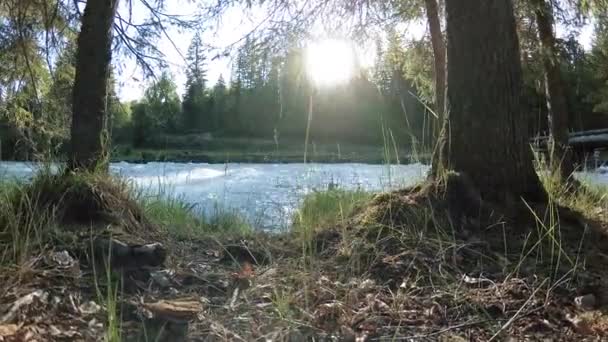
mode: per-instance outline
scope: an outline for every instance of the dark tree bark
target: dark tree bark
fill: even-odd
[[[545,83],[545,90],[548,112],[549,110],[548,121],[550,136],[549,144],[551,167],[560,167],[560,171],[563,177],[568,178],[574,170],[571,152],[568,146],[568,142],[569,134],[568,130],[569,124],[569,114],[567,103],[566,91],[562,77],[559,64],[554,31],[553,29],[554,19],[551,5],[545,0],[532,0],[537,25],[544,71]]]
[[[446,70],[446,52],[444,39],[442,34],[437,0],[425,0],[426,13],[431,37],[431,41],[434,57],[434,75],[435,101],[436,113],[439,117],[441,121],[445,108]]]
[[[446,0],[448,77],[447,98],[447,120],[444,130],[447,134],[443,150],[448,169],[466,174],[473,182],[483,199],[497,203],[514,203],[522,198],[533,201],[542,199],[544,193],[534,169],[532,155],[528,140],[527,119],[520,107],[522,80],[519,46],[511,0]]]
[[[444,39],[442,34],[438,5],[437,0],[425,0],[425,5],[427,20],[429,27],[434,58],[434,77],[435,99],[435,108],[438,118],[436,127],[440,128],[444,126],[445,113],[446,85],[446,51]],[[436,175],[438,171],[435,166],[442,163],[440,159],[443,155],[436,149],[433,154],[433,164],[432,175]],[[440,143],[442,132],[435,132]],[[436,147],[442,146],[439,142]]]
[[[87,170],[92,171],[107,168],[105,155],[107,112],[108,83],[110,72],[112,32],[112,27],[119,0],[87,0],[82,20],[81,30],[77,42],[77,56],[75,78],[73,93],[73,114],[71,130],[71,154],[68,165],[70,170]]]

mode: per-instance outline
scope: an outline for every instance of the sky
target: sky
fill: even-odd
[[[254,29],[259,22],[254,14],[245,15],[237,7],[229,10],[222,18],[220,23],[207,28],[203,33],[203,43],[214,47],[216,53],[240,40],[249,32]],[[158,41],[157,46],[164,55],[177,86],[179,96],[183,94],[186,81],[185,72],[185,56],[194,32],[179,29],[175,27],[168,27],[167,31],[172,40],[163,37]],[[143,79],[143,74],[133,59],[125,58],[118,61],[120,71],[117,78],[118,94],[122,101],[129,101],[141,98],[146,87],[152,81]],[[208,65],[207,76],[209,84],[213,86],[221,74],[227,82],[230,78],[232,57],[226,57],[213,59],[213,51],[208,56]],[[171,0],[166,2],[166,13],[187,16],[197,12],[198,1],[184,0]],[[420,39],[426,32],[426,25],[422,22],[410,24],[400,29],[408,39]],[[590,47],[593,35],[593,25],[587,25],[580,32],[579,42],[586,48]],[[363,60],[363,64],[372,64],[375,48],[369,46],[365,49],[361,48],[358,49],[359,58]],[[145,18],[147,11],[139,1],[133,1],[133,15],[136,21]],[[566,33],[563,27],[558,26],[556,30],[558,36],[562,36]],[[126,17],[127,6],[123,6],[118,9]],[[257,18],[261,18],[261,14]]]
[[[164,55],[178,88],[178,94],[183,95],[186,80],[185,75],[185,56],[194,32],[180,29],[169,26],[167,32],[171,39],[163,37],[159,40],[157,46]],[[142,71],[131,58],[118,61],[122,64],[120,74],[117,78],[118,84],[118,93],[122,101],[134,100],[141,97],[150,80],[144,80]],[[226,24],[215,30],[206,30],[203,34],[203,43],[221,47],[227,46],[248,32],[246,26],[241,23],[235,22]],[[209,55],[207,76],[210,83],[214,84],[222,73],[227,80],[229,78],[230,64],[230,58],[225,58],[212,60],[210,55]],[[166,13],[178,15],[190,15],[198,10],[195,2],[183,0],[172,0],[167,2]],[[140,13],[140,19],[149,13],[138,1],[133,1],[134,6],[133,13]],[[230,13],[230,16],[225,20],[234,20],[234,14]],[[118,11],[126,13],[127,9],[122,6]]]

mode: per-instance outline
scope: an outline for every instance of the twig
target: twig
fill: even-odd
[[[443,334],[449,331],[462,328],[476,325],[491,321],[487,319],[485,320],[480,320],[458,324],[453,326],[450,326],[440,330],[431,333],[425,334],[413,335],[409,336],[392,338],[391,340],[397,341],[398,340],[408,340],[421,339],[430,337]],[[379,340],[378,338],[374,340]]]
[[[538,291],[542,288],[547,281],[547,279],[545,279],[533,292],[531,295],[515,314],[487,341],[489,342],[494,341],[501,333],[509,327],[512,323],[516,321],[519,316],[524,309],[531,301],[535,296]]]

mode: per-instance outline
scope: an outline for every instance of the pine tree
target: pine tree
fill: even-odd
[[[118,0],[88,0],[85,6],[80,33],[77,42],[77,52],[75,76],[73,95],[73,113],[71,129],[71,154],[68,165],[69,170],[86,170],[93,171],[101,169],[107,170],[105,130],[107,122],[106,103],[108,92],[108,83],[112,54],[112,26],[118,7]]]
[[[213,100],[213,120],[216,127],[218,129],[227,127],[229,123],[226,116],[227,108],[227,88],[226,83],[222,74],[220,74],[218,80],[213,88],[212,96]]]
[[[204,49],[200,33],[198,31],[194,36],[188,49],[186,60],[188,64],[186,73],[187,79],[186,87],[189,87],[195,85],[199,86],[204,89],[206,82],[206,64],[207,60]]]
[[[210,131],[215,129],[212,120],[210,118],[210,108],[208,95],[205,88],[206,82],[206,59],[200,34],[197,32],[193,38],[188,50],[187,59],[187,71],[186,92],[184,96],[182,118],[182,126],[188,130],[205,130]]]
[[[374,81],[379,89],[382,95],[387,95],[390,90],[390,68],[387,62],[387,56],[384,50],[382,41],[379,38],[376,42],[376,52],[374,70]]]

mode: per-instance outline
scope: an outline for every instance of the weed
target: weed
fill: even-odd
[[[23,184],[15,183],[2,183],[0,187],[0,245],[3,245],[4,254],[0,256],[0,260],[9,264],[13,264],[22,265],[35,255],[39,253],[45,244],[45,241],[53,230],[54,222],[56,211],[56,207],[49,207],[39,210],[38,197],[33,196],[26,191]]]
[[[169,235],[179,238],[194,238],[209,235],[246,235],[252,232],[252,228],[245,218],[244,218],[236,212],[216,207],[214,213],[208,217],[194,206],[187,203],[183,199],[176,195],[167,187],[159,186],[159,189],[153,194],[141,192],[137,195],[138,201],[144,210],[146,217],[159,226]]]

